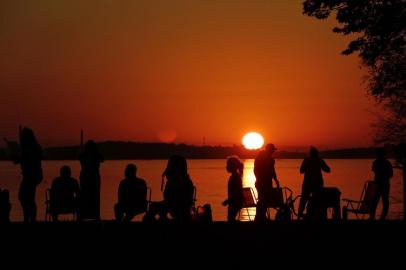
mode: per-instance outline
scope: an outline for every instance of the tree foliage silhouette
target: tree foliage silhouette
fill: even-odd
[[[358,53],[362,63],[368,69],[368,93],[375,98],[377,102],[384,106],[386,112],[375,124],[376,130],[375,139],[376,143],[393,143],[399,145],[397,151],[403,152],[398,156],[406,157],[404,144],[406,136],[406,40],[406,0],[317,0],[304,0],[303,5],[303,13],[318,19],[326,19],[331,16],[335,16],[338,26],[334,27],[333,32],[345,35],[354,34],[354,38],[341,53],[347,55]],[[406,163],[405,158],[399,158],[399,163],[403,168],[404,192],[404,209],[406,212]]]

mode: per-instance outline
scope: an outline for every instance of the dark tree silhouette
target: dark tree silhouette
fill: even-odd
[[[405,143],[406,133],[406,39],[406,0],[359,0],[355,1],[349,0],[304,0],[303,5],[303,14],[321,19],[325,19],[334,14],[339,25],[332,30],[336,33],[347,35],[354,34],[354,38],[341,54],[347,55],[358,53],[363,65],[367,68],[369,74],[367,88],[370,95],[386,109],[386,114],[379,119],[375,125],[376,130],[375,139],[376,143],[390,143],[397,144],[398,152],[404,151],[404,147],[400,146]],[[404,218],[406,219],[406,166],[404,159],[400,159],[399,165],[403,170],[404,200]],[[399,155],[404,157],[405,153]]]

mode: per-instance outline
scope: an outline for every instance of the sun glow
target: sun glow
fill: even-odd
[[[253,150],[258,149],[262,147],[264,143],[264,139],[263,138],[259,133],[255,132],[249,132],[243,137],[242,142],[245,148],[248,149]]]

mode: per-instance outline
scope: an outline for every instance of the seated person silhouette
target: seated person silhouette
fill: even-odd
[[[192,180],[191,180],[187,171],[187,163],[185,158],[178,155],[174,155],[169,160],[167,166],[162,175],[163,180],[165,176],[167,180],[163,194],[164,200],[159,202],[155,202],[151,203],[150,208],[144,217],[144,221],[148,222],[156,220],[156,215],[159,215],[160,221],[169,221],[168,214],[172,217],[174,221],[181,222],[188,222],[192,220],[191,210],[194,202],[194,188]]]
[[[118,196],[118,203],[114,206],[115,216],[117,221],[129,222],[138,214],[144,213],[147,209],[147,187],[146,183],[143,179],[136,177],[137,167],[133,164],[127,164],[125,171],[125,179],[122,180],[119,185]]]
[[[6,223],[10,221],[10,216],[11,206],[9,196],[9,191],[6,189],[0,189],[0,224],[2,223]]]
[[[78,200],[80,192],[79,184],[77,179],[71,177],[71,168],[68,166],[63,166],[60,170],[60,176],[54,179],[51,187],[50,194],[50,211],[52,215],[53,220],[58,222],[58,215],[61,214],[73,213],[77,216],[78,204]]]

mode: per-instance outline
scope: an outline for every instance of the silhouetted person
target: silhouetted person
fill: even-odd
[[[0,224],[3,223],[8,223],[10,220],[10,216],[11,206],[9,196],[9,191],[6,189],[2,190],[1,188],[0,190]]]
[[[223,203],[224,206],[228,205],[228,209],[227,220],[230,222],[235,221],[238,214],[243,204],[243,185],[242,180],[243,168],[243,164],[238,157],[231,157],[227,159],[227,164],[226,168],[227,172],[232,173],[228,181],[228,198]]]
[[[194,188],[193,183],[188,174],[187,169],[187,163],[184,157],[177,155],[173,155],[169,160],[166,168],[161,177],[166,177],[167,181],[163,194],[164,200],[160,202],[155,202],[151,203],[150,208],[144,217],[145,221],[155,220],[155,216],[158,214],[161,220],[166,220],[169,212],[175,221],[184,222],[190,221],[192,218],[191,211],[194,201]]]
[[[372,169],[375,175],[374,180],[377,184],[378,188],[377,196],[374,204],[371,211],[370,219],[375,219],[376,208],[378,204],[380,198],[382,198],[382,203],[383,205],[381,218],[379,219],[384,220],[388,214],[389,206],[390,182],[390,180],[393,176],[393,171],[392,164],[387,160],[385,156],[385,152],[383,148],[377,148],[377,159],[373,162]]]
[[[256,211],[255,221],[264,221],[266,218],[266,214],[268,202],[272,199],[270,194],[273,187],[273,180],[279,188],[279,181],[278,181],[275,169],[275,161],[273,157],[273,153],[277,150],[273,144],[268,144],[265,149],[258,154],[255,160],[254,167],[254,172],[256,179],[255,186],[257,190],[258,194],[258,200],[257,204]]]
[[[90,140],[85,144],[84,151],[81,153],[80,158],[81,169],[80,176],[80,185],[81,191],[80,202],[81,200],[79,214],[81,219],[93,219],[100,220],[100,188],[101,184],[100,169],[100,165],[104,160],[103,156],[99,152],[97,146],[95,142]]]
[[[147,187],[146,183],[143,179],[136,177],[137,167],[133,164],[128,164],[125,170],[125,179],[121,181],[119,185],[118,196],[118,203],[114,206],[116,220],[128,222],[132,220],[137,214],[141,214],[147,210]]]
[[[71,168],[68,166],[63,166],[60,170],[60,176],[53,180],[50,192],[50,211],[52,215],[54,221],[58,221],[58,215],[60,214],[73,213],[77,214],[78,210],[80,190],[78,180],[71,177]]]
[[[310,147],[310,155],[304,159],[301,165],[300,169],[300,173],[304,174],[304,178],[302,186],[302,191],[301,196],[298,213],[298,218],[302,218],[304,209],[311,195],[316,193],[320,191],[324,186],[322,171],[329,173],[330,169],[324,160],[319,157],[319,151],[314,147]]]
[[[26,222],[35,222],[37,210],[35,199],[37,185],[43,180],[43,173],[41,165],[42,155],[42,149],[35,137],[34,132],[30,129],[25,127],[21,130],[20,137],[20,142],[21,152],[19,157],[14,160],[15,164],[20,164],[23,178],[21,184],[18,195],[23,210],[24,220]]]

